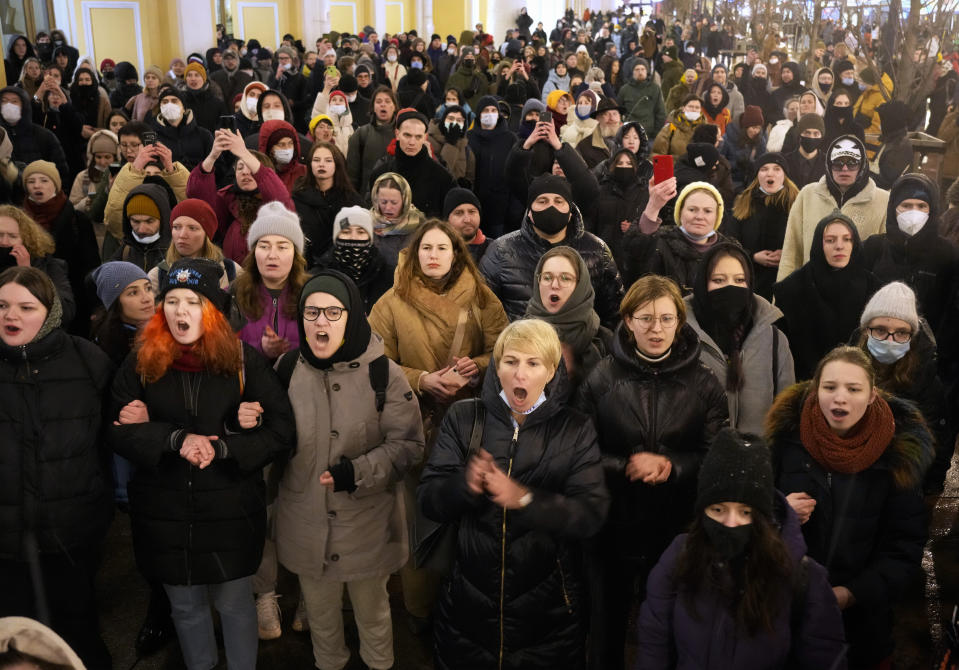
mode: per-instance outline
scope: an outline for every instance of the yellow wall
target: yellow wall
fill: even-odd
[[[77,24],[77,33],[73,41],[81,54],[94,56],[97,64],[104,58],[109,57],[118,62],[127,58],[136,65],[138,35],[133,24],[133,10],[126,8],[92,8],[87,10],[93,21],[90,26],[94,44],[87,44],[86,31],[87,14],[84,10],[82,0],[72,0]],[[177,56],[184,57],[188,54],[181,54],[176,6],[176,2],[158,2],[154,0],[115,0],[119,2],[133,3],[139,6],[140,29],[143,51],[143,68],[157,64],[164,72],[168,69],[170,61]],[[214,45],[214,27],[211,23],[209,47]],[[113,0],[101,0],[103,4],[109,3]],[[209,0],[212,15],[213,0]],[[138,67],[141,78],[144,70]],[[57,17],[58,22],[66,22]]]
[[[434,32],[440,34],[445,43],[446,36],[452,34],[458,39],[462,30],[471,24],[471,16],[469,10],[468,0],[441,0],[433,3],[434,21]],[[424,39],[428,39],[429,35],[424,35]]]
[[[405,32],[415,28],[417,21],[415,0],[386,0],[386,32],[393,34],[400,32]]]

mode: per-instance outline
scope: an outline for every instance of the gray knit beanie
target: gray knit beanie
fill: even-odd
[[[304,250],[304,237],[298,215],[294,212],[289,211],[283,204],[277,201],[272,201],[261,206],[253,223],[250,227],[247,236],[248,248],[252,250],[259,239],[267,235],[280,235],[290,240],[301,255]]]
[[[96,286],[96,294],[108,310],[116,300],[132,282],[149,278],[147,274],[138,266],[132,263],[123,261],[111,261],[103,264],[92,272],[92,277]]]
[[[351,226],[361,226],[368,234],[371,245],[374,239],[374,230],[372,217],[368,209],[358,206],[340,208],[334,219],[333,229],[332,233],[334,243],[342,230]]]
[[[898,319],[907,322],[915,334],[919,328],[919,319],[916,307],[916,299],[915,294],[911,288],[902,282],[891,282],[877,291],[866,305],[860,320],[860,327],[865,328],[874,317],[886,317]]]

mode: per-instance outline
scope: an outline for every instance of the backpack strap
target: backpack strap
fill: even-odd
[[[290,383],[293,372],[299,357],[299,351],[289,351],[281,355],[276,368],[276,371],[285,388],[289,388]]]
[[[471,457],[476,454],[481,446],[484,429],[485,415],[485,406],[480,398],[473,399],[474,409],[474,415],[469,444],[466,456],[466,462],[468,463]]]
[[[370,383],[375,395],[377,412],[382,414],[386,401],[386,392],[389,381],[389,360],[385,355],[381,355],[369,363],[369,371]]]

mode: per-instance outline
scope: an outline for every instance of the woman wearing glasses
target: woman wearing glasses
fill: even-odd
[[[777,488],[785,494],[801,523],[809,555],[827,569],[830,583],[843,616],[850,668],[890,668],[893,649],[893,609],[913,581],[921,574],[921,560],[928,533],[921,488],[924,474],[933,457],[933,440],[917,407],[878,389],[876,371],[869,357],[858,348],[843,346],[830,351],[818,364],[812,381],[792,386],[778,397],[767,419],[766,439],[772,454]],[[901,326],[886,322],[887,329],[904,330]]]
[[[455,400],[474,396],[480,388],[497,336],[508,324],[502,305],[483,280],[462,237],[446,222],[430,218],[409,235],[409,245],[399,255],[394,285],[373,306],[368,319],[373,331],[382,337],[386,356],[400,365],[419,401],[422,414],[428,456],[435,434],[447,409]],[[439,575],[408,566],[403,570],[405,603],[416,628],[425,629],[435,598]],[[423,463],[419,461],[407,478],[407,510],[411,515],[415,509],[415,491]]]
[[[557,331],[562,347],[563,358],[573,391],[607,353],[612,335],[608,329],[600,325],[600,319],[594,308],[594,292],[587,265],[578,252],[570,247],[558,246],[544,253],[535,269],[533,290],[524,318],[537,318],[551,324]]]
[[[809,262],[773,287],[774,303],[785,314],[780,326],[787,336],[794,359],[796,379],[810,379],[819,360],[834,347],[847,342],[859,324],[858,318],[870,297],[882,285],[863,265],[862,243],[854,222],[837,210],[819,222],[815,229]]]
[[[643,599],[647,575],[665,548],[693,518],[697,471],[712,439],[728,419],[727,397],[719,380],[699,360],[701,342],[687,320],[687,307],[674,280],[651,274],[638,280],[628,291],[620,306],[621,319],[612,340],[611,355],[599,363],[579,389],[576,405],[595,419],[611,503],[608,520],[597,541],[596,553],[601,563],[602,584],[594,600],[592,634],[595,667],[623,667],[627,624],[632,606]]]
[[[926,320],[918,316],[916,295],[910,287],[901,282],[892,282],[877,291],[867,304],[860,319],[860,326],[849,342],[860,348],[869,356],[876,371],[877,385],[883,391],[914,402],[920,410],[936,440],[936,459],[926,474],[924,488],[927,493],[941,493],[954,449],[950,437],[952,433],[946,419],[948,415],[945,389],[938,375],[937,364],[937,343]]]
[[[306,283],[299,298],[299,349],[286,354],[277,365],[282,377],[286,377],[297,428],[297,448],[280,481],[276,507],[276,540],[279,562],[298,575],[305,602],[316,668],[344,668],[351,654],[344,641],[342,607],[344,585],[348,589],[360,640],[360,657],[369,668],[393,667],[393,642],[387,579],[407,561],[409,550],[401,480],[407,470],[422,458],[422,424],[408,383],[400,367],[390,361],[384,381],[385,400],[379,409],[372,381],[374,362],[384,354],[382,338],[371,333],[361,292],[346,275],[326,269]]]

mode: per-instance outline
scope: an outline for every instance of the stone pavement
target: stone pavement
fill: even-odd
[[[931,514],[930,535],[923,561],[926,577],[925,583],[917,584],[908,602],[900,608],[896,635],[896,668],[930,668],[942,637],[941,619],[950,615],[954,605],[959,603],[959,459],[954,459],[944,494],[937,499],[929,500]],[[132,646],[147,605],[148,591],[133,562],[129,516],[117,513],[105,546],[104,561],[98,577],[102,629],[105,640],[113,655],[115,670],[127,670],[135,666],[137,670],[178,670],[184,668],[177,643],[173,643],[153,656],[137,661]],[[281,570],[279,592],[284,595],[280,600],[284,621],[284,635],[277,640],[260,643],[258,668],[283,669],[309,670],[313,666],[309,633],[295,633],[289,628],[297,603],[296,578]],[[398,579],[394,577],[390,583],[391,601],[394,619],[396,670],[427,670],[431,668],[429,638],[412,634],[407,625]],[[345,611],[347,640],[355,655],[346,670],[359,670],[364,668],[356,653],[358,646],[355,627]],[[225,667],[221,649],[221,667]]]

